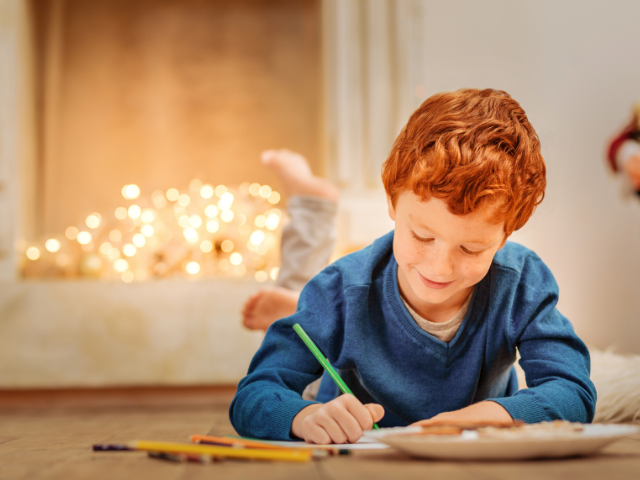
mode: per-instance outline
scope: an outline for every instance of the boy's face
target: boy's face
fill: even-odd
[[[395,224],[393,251],[398,265],[398,280],[401,292],[408,302],[420,313],[431,308],[457,308],[466,298],[472,287],[486,275],[495,254],[505,243],[504,223],[491,223],[484,212],[476,212],[463,216],[450,213],[445,202],[433,197],[425,202],[411,192],[405,191],[398,197],[395,208],[388,200],[389,213]]]

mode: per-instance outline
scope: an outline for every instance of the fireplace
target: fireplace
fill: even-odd
[[[363,246],[394,226],[384,219],[385,197],[378,178],[381,164],[401,124],[422,97],[420,40],[422,1],[266,0],[93,0],[2,0],[6,21],[0,29],[0,49],[4,90],[0,120],[5,141],[0,157],[0,212],[12,221],[0,224],[0,388],[100,385],[233,383],[242,377],[262,336],[241,329],[238,312],[246,298],[277,275],[278,230],[286,219],[286,199],[276,178],[260,165],[259,154],[265,148],[285,147],[305,153],[315,173],[331,178],[341,189],[338,254]],[[136,262],[162,228],[173,229],[184,256],[147,255],[145,262]],[[161,229],[155,222],[164,215],[170,218]],[[257,261],[256,251],[262,242],[263,261]],[[234,220],[220,219],[223,211],[230,211]],[[233,238],[220,237],[223,226]]]

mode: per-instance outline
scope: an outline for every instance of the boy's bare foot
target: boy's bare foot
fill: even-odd
[[[324,198],[332,201],[337,202],[339,198],[339,192],[336,186],[321,177],[314,176],[305,157],[299,154],[286,149],[268,150],[262,152],[261,159],[264,165],[277,173],[284,185],[285,189],[289,195],[306,195]]]
[[[266,331],[273,322],[282,318],[292,315],[296,309],[299,293],[294,291],[279,287],[266,287],[248,299],[243,308],[242,314],[243,318],[242,322],[245,327],[252,330],[261,330]]]

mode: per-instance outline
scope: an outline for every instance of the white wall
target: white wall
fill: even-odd
[[[604,161],[604,151],[608,138],[629,119],[631,107],[640,97],[640,3],[636,0],[615,0],[608,2],[585,0],[488,1],[464,0],[434,1],[424,0],[424,83],[428,95],[465,87],[491,87],[505,90],[521,103],[541,138],[543,152],[548,168],[547,197],[527,225],[511,238],[535,250],[553,271],[560,286],[560,309],[573,323],[577,331],[588,344],[602,348],[614,345],[619,351],[640,353],[640,200],[622,201],[617,181],[608,174]]]

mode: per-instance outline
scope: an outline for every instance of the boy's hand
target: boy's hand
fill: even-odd
[[[323,444],[330,444],[354,443],[361,437],[364,430],[369,430],[373,427],[373,423],[379,421],[384,415],[384,408],[377,404],[371,404],[363,405],[354,395],[344,394],[325,404],[314,404],[303,409],[294,417],[291,429],[294,436],[301,438],[310,443]]]
[[[429,419],[416,422],[411,425],[424,426],[428,426],[433,424],[450,423],[478,423],[480,422],[509,424],[515,422],[506,409],[496,402],[490,401],[483,401],[455,411],[441,413]]]

